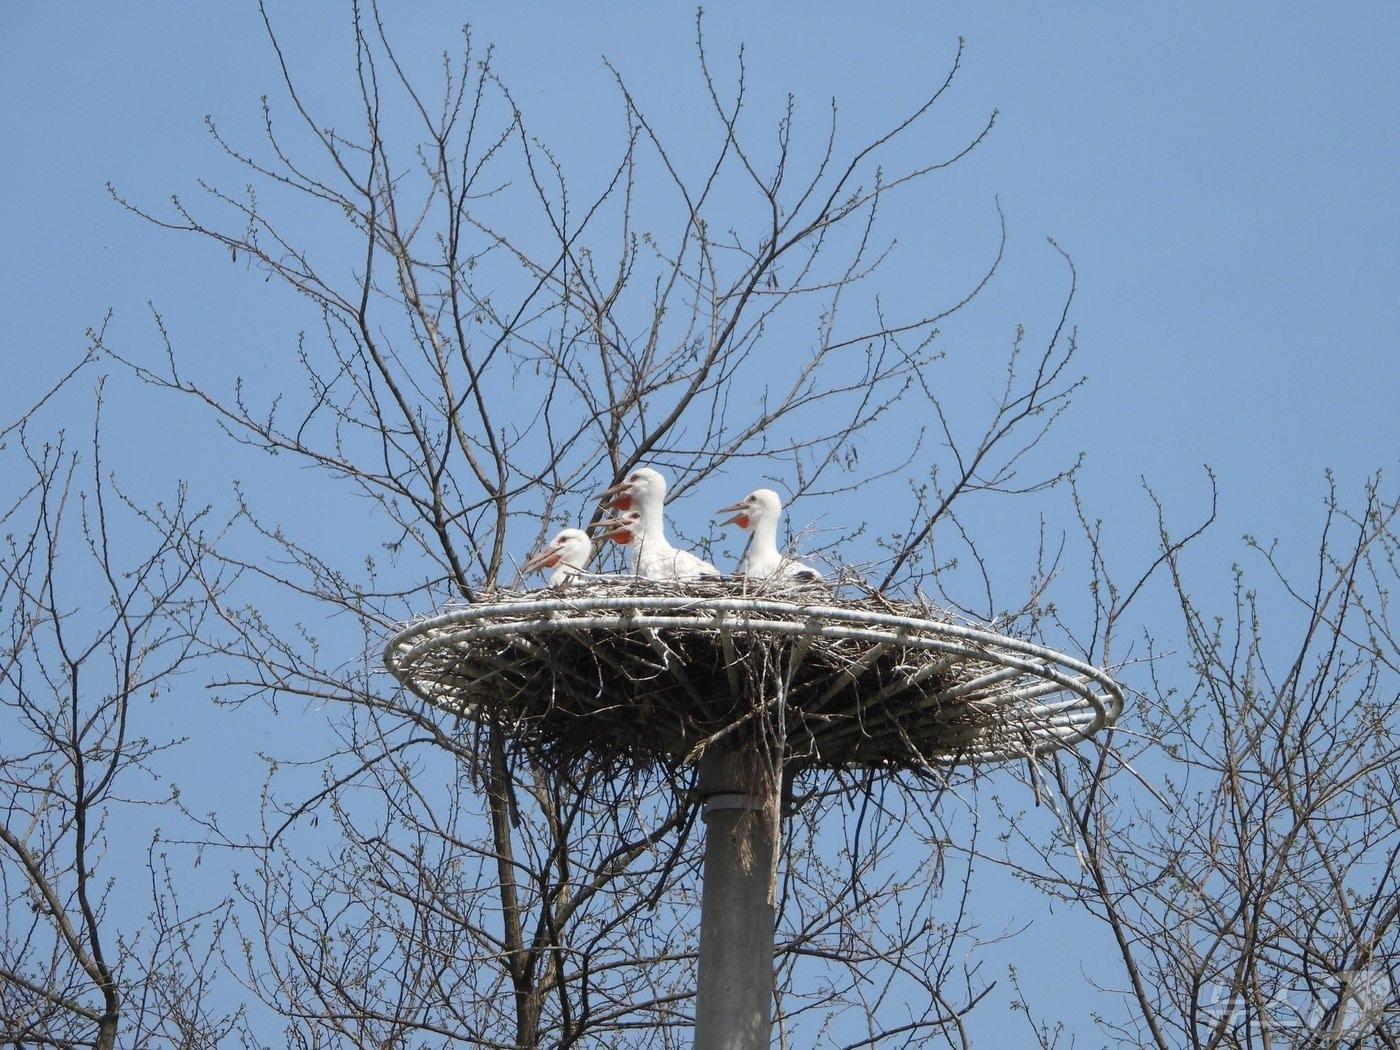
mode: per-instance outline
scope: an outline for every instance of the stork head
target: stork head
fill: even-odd
[[[588,561],[592,548],[591,540],[583,530],[572,528],[565,528],[556,534],[546,547],[531,556],[523,565],[523,571],[527,572],[551,569],[563,565],[582,570]]]
[[[667,482],[659,472],[649,467],[639,467],[631,472],[619,483],[605,490],[599,496],[608,499],[607,506],[618,511],[629,511],[636,504],[660,508],[666,499]]]
[[[777,493],[770,489],[762,488],[751,493],[743,500],[737,503],[720,509],[717,513],[734,513],[733,517],[727,519],[721,524],[734,524],[745,530],[753,528],[757,523],[767,521],[777,521],[782,511],[782,502]]]
[[[603,537],[621,545],[627,545],[642,537],[644,530],[643,514],[637,510],[626,510],[615,517],[598,522],[598,527],[604,530]]]

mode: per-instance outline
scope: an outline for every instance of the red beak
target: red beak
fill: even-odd
[[[561,556],[555,548],[551,547],[531,556],[522,567],[522,571],[527,572],[535,571],[540,569],[556,567],[559,563]]]
[[[743,502],[721,508],[716,513],[738,512],[734,517],[724,520],[720,524],[736,524],[742,529],[748,529],[750,524],[750,517],[745,513],[747,505]]]
[[[603,535],[605,539],[609,539],[620,545],[626,545],[632,541],[633,535],[626,522],[617,518],[599,520],[594,527],[604,529]]]
[[[614,485],[602,491],[598,498],[606,500],[605,505],[611,508],[625,511],[632,507],[632,499],[629,483],[625,481]]]

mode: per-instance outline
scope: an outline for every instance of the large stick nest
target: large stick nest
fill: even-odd
[[[662,584],[629,577],[593,577],[567,587],[523,593],[501,591],[412,623],[390,640],[385,665],[406,686],[429,703],[475,721],[504,728],[517,745],[545,761],[685,762],[730,733],[758,734],[781,750],[783,763],[828,768],[922,769],[957,761],[995,761],[1073,745],[1118,718],[1122,692],[1104,672],[1042,647],[962,622],[939,610],[873,597],[837,600],[825,587],[759,587],[736,580]]]

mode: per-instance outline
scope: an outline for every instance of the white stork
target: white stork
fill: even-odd
[[[822,576],[816,569],[782,555],[777,545],[778,528],[782,513],[782,502],[777,493],[769,489],[763,488],[754,491],[740,502],[720,509],[718,513],[735,513],[721,524],[735,524],[751,534],[747,549],[737,568],[738,574],[755,579],[768,579],[796,583],[810,583],[820,581]]]
[[[668,486],[664,477],[657,471],[648,467],[640,467],[630,473],[624,480],[602,492],[599,498],[607,498],[606,506],[617,511],[627,511],[635,509],[641,513],[652,536],[664,535],[663,512]]]
[[[604,520],[598,524],[606,530],[604,536],[619,544],[628,546],[631,551],[635,573],[643,578],[656,581],[673,582],[707,576],[719,577],[718,570],[711,564],[690,552],[676,548],[669,543],[663,534],[650,532],[645,512],[632,508],[614,518]]]
[[[546,547],[531,556],[522,567],[525,572],[553,569],[548,579],[548,585],[552,587],[567,583],[572,575],[584,570],[592,551],[592,541],[584,531],[576,528],[565,528],[558,532]]]

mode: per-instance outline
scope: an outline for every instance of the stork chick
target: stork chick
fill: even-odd
[[[605,537],[630,548],[635,573],[646,579],[665,582],[674,582],[708,576],[719,577],[718,570],[711,564],[690,552],[676,548],[669,543],[663,534],[653,534],[649,529],[645,514],[640,509],[630,509],[614,518],[604,520],[598,524],[605,529]]]
[[[742,501],[720,509],[718,513],[734,513],[733,517],[725,520],[722,524],[734,524],[751,534],[748,547],[737,568],[738,574],[749,578],[800,583],[809,583],[821,580],[821,574],[809,566],[784,556],[777,547],[777,533],[782,514],[782,502],[777,493],[770,489],[762,488],[751,493]]]
[[[558,532],[545,548],[530,556],[522,567],[525,572],[553,570],[548,579],[548,585],[552,587],[564,584],[575,574],[584,570],[592,551],[592,541],[584,531],[576,528],[565,528]]]

